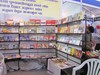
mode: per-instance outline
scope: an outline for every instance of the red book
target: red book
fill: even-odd
[[[51,25],[52,24],[51,20],[46,20],[46,25]]]
[[[51,20],[51,25],[56,25],[57,24],[57,20]]]

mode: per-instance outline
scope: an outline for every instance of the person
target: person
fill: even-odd
[[[95,50],[100,50],[100,20],[96,20],[92,25],[93,26],[95,30],[93,34],[92,35],[93,38],[96,43]]]
[[[86,32],[83,36],[83,51],[91,51],[95,49],[96,44],[93,38],[92,39],[92,34],[94,31],[94,27],[89,25],[86,27]]]
[[[84,34],[82,38],[84,39],[82,39],[83,41],[83,48],[84,54],[82,56],[82,62],[83,62],[88,59],[88,56],[84,53],[87,51],[93,51],[95,48],[96,44],[93,38],[92,39],[92,34],[94,31],[94,27],[89,25],[86,27],[86,33]],[[86,75],[87,73],[87,65],[85,65],[82,69],[84,72],[80,75]]]

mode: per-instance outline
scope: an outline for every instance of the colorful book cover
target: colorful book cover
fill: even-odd
[[[66,32],[69,33],[70,33],[70,28],[71,30],[70,26],[68,26]]]
[[[58,33],[60,33],[61,29],[61,27],[58,27]]]
[[[46,25],[51,25],[51,23],[52,25],[51,20],[46,20]]]
[[[79,33],[79,25],[74,25],[74,33]]]
[[[28,33],[28,28],[23,28],[23,32],[26,33]]]
[[[69,54],[74,55],[75,51],[75,48],[72,48],[71,53]]]
[[[24,33],[23,28],[20,28],[19,31],[20,33]]]
[[[4,32],[3,31],[2,29],[4,28],[0,27],[0,33]]]
[[[58,21],[57,19],[57,24],[59,24],[60,26],[61,22],[61,19],[59,19]]]
[[[14,25],[14,23],[13,19],[8,19],[7,21],[7,25]]]
[[[61,23],[62,24],[66,23],[66,19],[68,18],[62,18]]]
[[[47,41],[49,40],[48,35],[44,35],[46,36],[43,36],[43,38],[46,42]]]
[[[28,33],[37,33],[37,28],[35,27],[31,27],[33,28],[28,28]]]
[[[78,50],[78,58],[81,58],[82,56],[82,51],[80,50]]]
[[[73,16],[68,16],[68,22],[71,22],[73,20]]]
[[[70,26],[70,33],[74,33],[74,26]]]
[[[78,20],[84,19],[85,13],[86,12],[82,12],[78,13]]]
[[[69,55],[71,52],[72,48],[70,47],[68,47],[68,51],[67,51]]]
[[[85,26],[84,21],[80,23],[82,24],[79,25],[79,30],[78,28],[79,32],[80,33],[85,33]]]
[[[29,25],[35,25],[35,19],[29,19]]]
[[[2,29],[2,32],[5,33],[11,33],[12,32],[12,28],[10,27],[6,27]]]
[[[20,20],[20,26],[24,26],[25,24],[24,20]]]
[[[57,20],[51,20],[51,25],[57,25]]]
[[[55,33],[55,27],[49,27],[47,28],[46,29],[46,33]]]
[[[41,20],[41,25],[46,25],[46,20]]]
[[[39,19],[35,19],[35,25],[41,25],[41,20]]]

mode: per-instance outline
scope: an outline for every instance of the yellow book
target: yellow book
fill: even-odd
[[[73,55],[74,55],[75,51],[75,49],[73,47],[70,54]]]

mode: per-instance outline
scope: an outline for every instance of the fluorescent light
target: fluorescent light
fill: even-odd
[[[100,1],[100,0],[96,0],[96,1]]]
[[[92,14],[92,18],[96,17],[94,16],[96,15]]]

